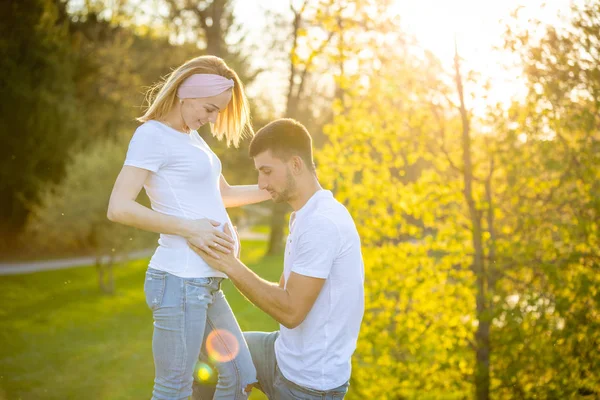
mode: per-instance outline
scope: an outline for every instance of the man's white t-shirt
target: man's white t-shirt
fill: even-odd
[[[143,186],[151,202],[152,209],[161,213],[190,220],[208,218],[221,222],[221,231],[228,223],[232,232],[231,222],[225,208],[220,190],[221,163],[218,158],[196,131],[185,134],[157,121],[148,121],[137,128],[130,142],[124,165],[145,169],[152,172]],[[226,277],[226,275],[212,268],[190,248],[185,238],[174,235],[160,234],[159,245],[151,259],[149,266],[184,278],[205,277]]]
[[[286,246],[284,266],[284,277],[286,285],[291,272],[311,277],[325,279],[324,286],[306,318],[298,327],[290,330],[280,325],[280,333],[275,343],[275,352],[278,365],[285,378],[301,386],[318,390],[329,390],[340,386],[349,380],[351,372],[351,357],[355,349],[364,310],[364,270],[359,236],[353,220],[346,208],[334,198],[330,191],[318,190],[301,209],[293,213],[290,218],[290,232]]]

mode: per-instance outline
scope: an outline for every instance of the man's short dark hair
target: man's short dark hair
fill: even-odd
[[[283,118],[272,121],[257,132],[251,142],[249,148],[249,153],[250,157],[254,157],[266,151],[270,150],[274,156],[287,161],[291,157],[295,155],[301,157],[309,170],[314,171],[315,167],[313,162],[312,139],[307,129],[299,122],[293,119],[287,118]]]

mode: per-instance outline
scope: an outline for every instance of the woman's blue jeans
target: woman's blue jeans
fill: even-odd
[[[154,323],[154,331],[152,344],[155,367],[155,379],[152,400],[187,399],[192,393],[193,375],[203,344],[208,348],[208,353],[214,352],[211,362],[217,367],[219,377],[214,399],[246,399],[248,395],[245,387],[257,381],[256,373],[247,344],[236,320],[220,288],[222,278],[181,278],[163,271],[148,268],[144,288],[147,303],[153,313]]]

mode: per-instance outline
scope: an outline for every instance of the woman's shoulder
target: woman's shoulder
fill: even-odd
[[[152,120],[151,120],[144,122],[136,128],[135,132],[133,133],[139,133],[158,134],[159,130],[159,125],[156,121]]]
[[[153,121],[147,121],[138,126],[135,130],[131,138],[131,142],[146,146],[151,145],[162,146],[164,142],[160,130]]]
[[[133,138],[143,138],[152,139],[153,141],[157,141],[161,140],[160,128],[160,124],[153,120],[150,120],[143,123],[136,128],[133,134]]]

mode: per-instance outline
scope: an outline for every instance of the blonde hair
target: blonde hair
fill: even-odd
[[[136,119],[141,122],[146,122],[150,120],[160,120],[169,112],[178,100],[176,94],[181,83],[193,74],[215,74],[233,80],[232,98],[225,110],[219,113],[215,125],[211,124],[211,133],[220,140],[225,138],[228,147],[232,144],[238,148],[240,139],[246,136],[252,137],[254,133],[251,125],[249,105],[241,82],[235,71],[227,66],[221,58],[214,56],[199,56],[186,62],[171,73],[162,81],[150,87],[146,94],[147,109],[143,115]]]

